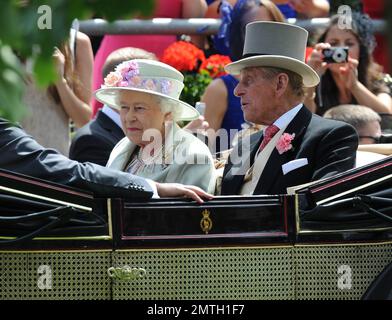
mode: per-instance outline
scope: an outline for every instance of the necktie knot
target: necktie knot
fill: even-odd
[[[275,125],[270,125],[265,129],[265,133],[261,145],[260,143],[259,151],[262,151],[264,148],[270,141],[280,129]]]

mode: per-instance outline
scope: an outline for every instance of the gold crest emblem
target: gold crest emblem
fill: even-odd
[[[209,212],[206,208],[202,213],[203,217],[200,222],[200,226],[203,232],[205,232],[205,234],[209,234],[207,233],[212,229],[212,225],[213,225],[212,221],[210,217],[210,210]]]

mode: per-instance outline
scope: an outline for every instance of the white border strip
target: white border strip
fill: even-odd
[[[25,192],[18,190],[13,189],[2,186],[0,186],[0,190],[2,190],[13,193],[19,194],[24,196],[28,196],[34,198],[47,201],[64,205],[70,205],[78,209],[85,211],[92,212],[92,208],[83,206],[54,199]]]
[[[318,205],[323,204],[329,201],[337,198],[341,196],[343,196],[352,192],[357,191],[372,185],[387,179],[392,178],[392,174],[389,175],[378,179],[368,183],[355,188],[344,192],[330,197],[322,200],[318,202],[315,203]]]

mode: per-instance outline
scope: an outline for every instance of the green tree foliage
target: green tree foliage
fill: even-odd
[[[184,75],[184,88],[180,96],[181,100],[185,101],[195,107],[196,102],[200,101],[201,97],[205,90],[212,80],[210,75],[206,70],[202,70],[198,73],[189,73]]]
[[[139,15],[147,16],[152,12],[155,2],[154,0],[146,0],[140,1],[130,0],[126,1],[122,0],[2,0],[0,14],[0,116],[13,121],[18,120],[23,114],[24,107],[22,101],[24,82],[24,69],[16,55],[23,60],[31,59],[33,67],[34,76],[40,86],[45,86],[53,82],[57,78],[51,57],[55,46],[60,46],[68,37],[71,24],[74,19],[88,19],[94,16],[102,17],[110,21],[117,19],[124,19]]]

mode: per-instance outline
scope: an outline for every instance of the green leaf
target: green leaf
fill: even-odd
[[[95,8],[94,9],[97,16],[102,16],[109,21],[112,21],[118,18],[121,13],[125,17],[128,15],[129,18],[131,14],[141,16],[147,16],[151,14],[155,6],[155,0],[131,1],[116,0],[106,1],[95,0],[91,0],[86,2]]]
[[[34,69],[34,75],[37,83],[39,87],[44,87],[56,81],[58,78],[51,55],[49,57],[43,56],[45,55],[41,55],[35,60]]]
[[[206,88],[210,83],[212,79],[207,72],[203,72],[199,73],[184,73],[184,88],[180,96],[180,99],[194,106],[201,98]]]
[[[57,79],[54,66],[51,57],[55,46],[60,46],[68,37],[71,24],[74,19],[90,19],[93,15],[105,17],[110,20],[126,18],[136,14],[146,16],[151,14],[155,4],[154,0],[135,1],[113,0],[30,0],[26,1],[16,0],[2,0],[0,14],[0,116],[13,121],[20,119],[24,111],[22,100],[24,86],[22,69],[16,58],[15,53],[23,60],[33,57],[34,63],[34,73],[38,85],[46,86]],[[51,15],[51,21],[50,29],[40,29],[38,22],[40,18],[47,16],[38,10],[42,5],[49,6]],[[14,51],[10,51],[10,46]]]
[[[22,100],[22,94],[24,89],[23,72],[21,66],[15,57],[10,47],[2,45],[0,44],[0,68],[1,72],[0,77],[0,116],[4,117],[12,121],[15,121],[19,119],[24,115],[25,109]]]

